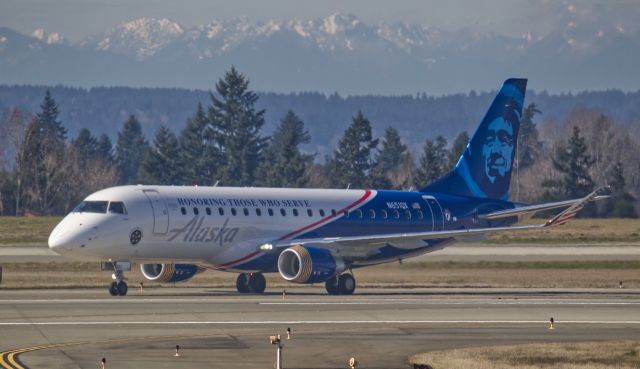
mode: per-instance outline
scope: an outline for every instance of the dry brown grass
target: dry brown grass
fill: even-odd
[[[52,217],[27,216],[23,217],[0,217],[0,244],[37,244],[46,245],[49,235],[55,226],[61,219],[61,217]]]
[[[426,364],[435,369],[456,369],[463,368],[486,369],[542,369],[604,369],[608,368],[623,369],[640,369],[640,341],[618,341],[613,342],[557,343],[533,344],[448,350],[424,353],[414,355],[409,358],[410,363]]]
[[[488,242],[501,244],[512,243],[559,243],[563,244],[580,243],[609,243],[613,242],[636,243],[640,243],[640,220],[636,219],[575,219],[565,225],[539,230],[508,232],[488,236]],[[521,223],[524,224],[539,224],[545,221],[541,219],[530,219]]]
[[[431,287],[528,288],[616,288],[622,280],[625,288],[640,288],[640,275],[637,268],[620,268],[614,269],[587,267],[581,269],[520,267],[514,268],[500,264],[466,263],[408,263],[403,265],[389,264],[354,270],[359,287],[401,287],[408,288]],[[98,263],[64,262],[66,263],[16,263],[4,264],[3,280],[0,288],[54,288],[77,287],[103,287],[109,283],[111,272],[100,271]],[[198,275],[186,283],[177,285],[185,287],[235,287],[236,274],[210,270]],[[293,288],[302,286],[286,282],[277,274],[268,274],[267,279],[269,289]],[[158,285],[145,280],[138,268],[134,267],[132,271],[126,273],[130,286],[136,286],[143,281],[147,287]]]

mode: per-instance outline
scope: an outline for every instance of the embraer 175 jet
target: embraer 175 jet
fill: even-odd
[[[57,225],[49,237],[49,247],[57,253],[83,259],[108,261],[114,270],[110,291],[111,295],[126,295],[127,289],[124,274],[133,262],[140,264],[142,274],[151,281],[164,282],[186,281],[207,268],[239,273],[236,285],[240,293],[262,293],[267,285],[263,273],[277,272],[287,281],[306,284],[324,283],[329,294],[353,294],[356,284],[352,269],[395,261],[435,251],[454,241],[479,238],[489,233],[549,227],[565,223],[589,202],[599,198],[596,191],[583,198],[539,205],[527,205],[508,201],[508,193],[526,87],[526,79],[509,79],[504,83],[453,170],[442,178],[418,191],[207,187],[137,185],[112,187],[91,194]],[[567,209],[547,221],[538,225],[512,226],[519,218],[541,211],[563,207]]]

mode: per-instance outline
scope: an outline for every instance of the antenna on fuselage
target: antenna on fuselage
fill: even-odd
[[[351,185],[351,183],[349,183],[346,188],[346,190],[349,190]]]
[[[217,187],[220,181],[221,180],[217,180],[214,184],[213,187]]]

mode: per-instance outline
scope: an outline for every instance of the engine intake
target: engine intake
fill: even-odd
[[[173,282],[181,282],[190,279],[197,274],[202,272],[205,270],[197,265],[187,264],[141,264],[140,266],[143,276],[148,280],[162,283]]]
[[[328,250],[311,246],[306,246],[296,245],[284,250],[279,256],[278,261],[278,269],[282,277],[286,280],[297,283],[304,283],[308,284],[320,282],[323,282],[333,277],[346,269],[344,262],[340,259],[334,258]]]

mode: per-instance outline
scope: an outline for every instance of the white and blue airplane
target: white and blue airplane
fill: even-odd
[[[124,273],[132,263],[140,264],[142,274],[149,280],[159,282],[183,282],[208,268],[239,273],[236,285],[240,293],[261,293],[267,288],[263,273],[278,273],[287,281],[307,284],[324,282],[329,294],[353,294],[356,284],[352,269],[395,261],[435,251],[454,241],[475,240],[490,233],[551,227],[565,223],[589,202],[600,198],[595,191],[584,198],[538,205],[529,205],[507,201],[526,86],[526,79],[508,79],[503,85],[453,170],[437,181],[417,191],[265,188],[204,187],[140,185],[112,187],[91,194],[58,224],[49,237],[49,247],[57,253],[70,257],[108,262],[115,271],[109,291],[113,295],[126,295],[127,289]],[[520,217],[555,208],[567,208],[546,222],[536,225],[512,226]]]

